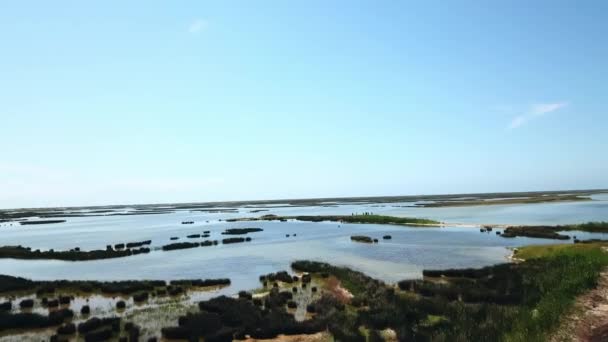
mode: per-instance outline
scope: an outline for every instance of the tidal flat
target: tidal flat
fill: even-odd
[[[462,269],[484,269],[506,263],[513,249],[526,250],[526,246],[555,244],[555,235],[568,246],[598,246],[608,238],[604,221],[608,221],[608,194],[592,194],[587,201],[506,204],[487,206],[440,207],[419,206],[420,201],[407,202],[365,199],[238,203],[136,206],[3,211],[0,226],[0,246],[24,246],[19,249],[4,247],[5,252],[37,253],[44,258],[19,257],[9,253],[0,258],[0,274],[38,281],[141,281],[153,279],[167,284],[178,279],[229,279],[229,284],[172,294],[166,287],[128,295],[111,295],[73,291],[47,296],[36,293],[4,294],[0,306],[10,302],[10,315],[37,313],[46,316],[59,309],[72,309],[72,318],[54,315],[53,320],[63,319],[60,324],[36,329],[0,329],[0,340],[39,340],[56,335],[60,326],[69,331],[71,321],[77,325],[95,316],[120,318],[119,326],[109,320],[92,331],[110,335],[114,338],[127,337],[137,326],[140,338],[201,335],[209,340],[244,339],[249,337],[270,338],[278,334],[317,335],[320,325],[344,325],[357,331],[357,336],[345,336],[342,340],[380,337],[385,340],[409,335],[412,327],[432,340],[441,339],[434,332],[443,332],[445,336],[456,336],[450,312],[429,311],[415,319],[408,328],[368,321],[365,326],[354,326],[349,322],[369,319],[362,315],[379,293],[360,291],[368,287],[393,289],[399,297],[420,298],[425,306],[427,297],[446,297],[454,308],[473,305],[472,298],[495,305],[519,306],[523,301],[489,286],[475,294],[468,291],[479,287],[464,279],[455,281],[455,292],[435,287],[455,275],[467,277],[465,271],[432,276],[439,270]],[[213,305],[199,304],[219,296],[226,296],[221,305],[249,310],[251,321],[264,329],[257,331],[223,318],[229,313],[212,309]],[[62,259],[58,254],[85,255],[92,251],[126,254],[117,258]],[[19,222],[45,220],[47,215],[64,222],[24,226]],[[263,278],[285,270],[293,281]],[[204,321],[217,328],[207,331],[191,330]],[[92,313],[86,318],[79,312],[87,304]],[[327,320],[330,312],[347,321]],[[62,297],[69,297],[67,304],[53,304]],[[337,327],[330,335],[336,338],[342,333]],[[314,270],[311,265],[324,265],[325,270]],[[309,260],[310,264],[294,263],[299,260]],[[134,242],[147,242],[143,245],[127,245]],[[132,252],[145,247],[146,253]],[[276,326],[276,320],[288,323]],[[378,312],[377,318],[389,313]],[[350,272],[362,275],[352,278]]]

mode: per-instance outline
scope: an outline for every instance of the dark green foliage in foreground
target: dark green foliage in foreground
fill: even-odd
[[[318,324],[319,320],[296,322],[293,316],[286,311],[286,306],[292,293],[286,292],[279,292],[278,289],[273,289],[265,300],[263,309],[254,304],[250,296],[242,296],[238,299],[221,296],[199,303],[200,312],[180,317],[178,326],[162,328],[163,337],[170,339],[181,339],[196,340],[200,337],[204,337],[205,341],[231,341],[235,338],[241,339],[248,335],[255,339],[272,338],[280,334],[301,334],[318,332],[324,329],[324,325]]]
[[[0,294],[15,292],[35,293],[39,296],[52,295],[60,291],[79,291],[87,293],[98,292],[105,294],[113,294],[130,295],[140,292],[151,292],[158,288],[164,288],[168,284],[162,280],[145,280],[102,282],[98,281],[69,281],[65,280],[53,281],[33,281],[22,278],[0,275]],[[222,286],[231,284],[229,279],[190,279],[186,280],[177,280],[171,281],[171,285],[190,286]]]
[[[34,313],[0,313],[0,331],[12,329],[29,329],[44,328],[61,325],[65,320],[73,317],[74,315],[72,311],[68,309],[62,309],[60,310],[52,311],[46,316]]]
[[[399,283],[400,293],[395,293],[393,289],[380,282],[355,271],[318,262],[298,261],[291,264],[295,270],[316,273],[329,273],[340,279],[343,286],[351,291],[354,296],[348,307],[353,309],[338,311],[327,317],[329,330],[339,340],[356,340],[356,336],[348,336],[362,325],[374,331],[390,327],[397,332],[399,340],[434,341],[545,341],[558,324],[560,318],[570,306],[576,296],[594,287],[601,270],[608,265],[608,255],[597,248],[589,250],[565,249],[552,256],[528,261],[518,264],[506,264],[475,270],[470,269],[460,270],[425,271],[425,276],[443,276],[447,284],[419,280],[403,281]]]

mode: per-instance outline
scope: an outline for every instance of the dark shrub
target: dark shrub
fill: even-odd
[[[287,302],[287,307],[293,309],[297,308],[297,303],[294,301],[291,300]]]
[[[311,304],[308,304],[306,308],[306,311],[309,313],[314,313],[316,312],[315,305]]]
[[[123,249],[125,248],[125,244],[123,243],[119,243],[121,244],[115,244],[114,249]]]
[[[57,330],[57,334],[64,335],[70,335],[75,333],[76,331],[76,327],[74,323],[66,323],[58,328]]]
[[[87,333],[91,331],[95,330],[102,326],[102,320],[96,317],[93,317],[88,320],[79,324],[78,327],[78,332],[81,334]]]
[[[392,236],[390,235],[385,235],[384,234],[383,239],[388,240],[388,239],[392,239]]]
[[[145,240],[147,241],[135,242],[131,242],[126,244],[126,247],[129,248],[137,247],[141,247],[145,245],[149,245],[151,244],[151,240]]]
[[[53,321],[53,322],[62,323],[64,320],[73,318],[74,314],[72,310],[65,308],[64,309],[60,309],[49,313],[49,319]]]
[[[109,340],[112,337],[113,333],[111,329],[109,328],[104,328],[104,329],[92,332],[87,333],[85,336],[85,342],[101,342]]]
[[[140,293],[133,296],[134,301],[136,302],[140,302],[147,301],[149,297],[149,294],[146,292],[142,292],[144,293]]]
[[[125,301],[121,300],[116,303],[116,308],[119,309],[124,309],[126,308],[126,304]]]
[[[162,250],[164,251],[168,251],[182,249],[193,248],[198,247],[201,245],[198,243],[182,242],[180,243],[175,243],[162,246]]]
[[[231,228],[233,229],[228,229],[221,233],[221,234],[226,235],[242,235],[250,233],[263,231],[263,229],[259,228]]]
[[[162,329],[162,334],[164,338],[171,339],[198,339],[198,337],[202,337],[218,331],[222,326],[222,321],[218,313],[200,312],[202,313],[190,314],[180,319],[180,327],[170,327]]]
[[[140,332],[140,328],[137,326],[133,326],[128,332],[129,337],[129,341],[139,341]]]
[[[293,293],[297,293],[298,289],[298,288],[294,286],[293,288],[292,286],[292,291]]]
[[[59,306],[59,301],[56,299],[51,299],[53,300],[48,300],[47,305],[50,308],[54,308]]]
[[[229,238],[227,239],[223,239],[222,242],[224,244],[234,243],[245,242],[245,238]]]
[[[238,297],[244,299],[251,300],[253,298],[251,293],[245,291],[241,291],[238,293]]]
[[[11,329],[45,328],[63,323],[63,318],[56,316],[43,316],[39,314],[31,313],[18,313],[14,314],[6,313],[0,313],[0,331]]]
[[[378,243],[378,239],[373,239],[374,244],[375,243]]]
[[[82,315],[86,315],[90,314],[90,307],[88,305],[84,305],[81,309],[80,312]]]
[[[59,299],[59,303],[63,305],[70,304],[71,300],[71,297],[67,296],[60,296]]]
[[[311,291],[313,292],[317,292],[317,287],[311,287]]]
[[[187,238],[200,238],[201,235],[199,234],[190,234],[192,235],[188,235]]]
[[[359,235],[353,235],[355,236],[351,236],[351,240],[356,242],[367,243],[372,243],[373,241],[372,237]]]
[[[279,281],[287,283],[291,283],[294,281],[294,277],[293,277],[286,271],[279,271],[279,272],[267,274],[267,275],[261,277],[261,280],[263,278],[273,282],[278,280]]]
[[[12,309],[12,303],[9,301],[5,302],[0,304],[0,312],[9,311],[13,310]]]
[[[305,283],[310,283],[312,278],[310,274],[306,274],[302,276],[302,282]]]
[[[180,238],[178,237],[171,237],[170,240],[177,240]]]
[[[176,296],[180,295],[184,293],[184,289],[182,287],[176,286],[170,286],[166,288],[170,296]]]
[[[22,300],[19,305],[21,309],[25,309],[32,308],[34,304],[34,300],[32,299],[24,299],[26,300]]]

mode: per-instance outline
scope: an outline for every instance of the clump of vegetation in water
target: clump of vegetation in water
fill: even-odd
[[[242,235],[255,232],[260,232],[264,230],[261,228],[230,228],[232,229],[227,229],[223,232],[220,234],[227,235]]]
[[[129,248],[141,247],[146,245],[150,245],[151,244],[151,240],[146,240],[144,241],[136,242],[132,242],[126,243],[126,247]]]
[[[537,238],[555,239],[560,240],[566,240],[570,239],[570,236],[561,234],[558,233],[554,228],[546,226],[520,226],[518,227],[507,227],[504,231],[500,236],[507,238],[515,237],[517,236]]]
[[[260,276],[260,281],[268,281],[272,282],[279,281],[286,283],[290,283],[290,284],[296,281],[297,277],[293,277],[286,271],[279,271],[279,272],[267,274],[267,275]]]
[[[200,243],[194,242],[195,243],[187,242],[181,242],[179,243],[174,243],[162,246],[162,250],[165,251],[169,251],[183,249],[193,248],[200,247]]]
[[[356,242],[367,243],[372,243],[374,242],[372,238],[368,236],[356,235],[350,237],[351,240]]]
[[[70,261],[80,261],[116,258],[151,252],[149,248],[143,248],[127,250],[115,250],[111,248],[104,250],[82,251],[78,250],[62,251],[57,251],[51,250],[47,251],[33,250],[29,247],[17,246],[4,246],[0,248],[0,258],[31,259],[50,259]]]
[[[227,238],[222,240],[222,243],[225,244],[240,243],[248,241],[251,241],[251,238],[247,237],[249,238]]]
[[[326,221],[331,221],[349,223],[385,224],[406,225],[412,226],[421,225],[438,225],[441,223],[434,220],[422,218],[400,217],[378,215],[371,213],[362,213],[364,214],[340,215],[326,215],[308,216],[304,215],[296,216],[288,216],[266,215],[256,219],[244,219],[247,220],[282,220],[293,219],[301,221],[319,222]]]

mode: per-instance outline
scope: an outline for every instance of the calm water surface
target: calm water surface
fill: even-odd
[[[233,285],[220,291],[225,294],[258,287],[258,275],[289,268],[290,263],[297,259],[312,259],[350,267],[389,282],[420,277],[423,268],[479,267],[504,262],[510,251],[506,248],[534,244],[556,243],[554,240],[523,238],[502,238],[493,233],[480,233],[478,229],[453,227],[441,228],[415,228],[385,225],[296,222],[226,222],[219,219],[256,216],[268,214],[295,215],[349,214],[355,212],[371,212],[388,215],[425,217],[453,223],[560,224],[600,220],[608,221],[608,195],[596,195],[594,201],[544,204],[483,206],[444,208],[414,208],[411,203],[373,204],[357,205],[353,204],[316,207],[267,207],[268,211],[251,213],[255,208],[241,208],[236,213],[208,213],[185,210],[169,214],[126,216],[108,216],[67,218],[65,223],[34,226],[14,226],[0,225],[0,245],[22,245],[34,248],[63,250],[78,247],[84,250],[104,249],[106,245],[132,241],[151,240],[153,249],[172,242],[169,237],[179,236],[181,241],[200,241],[200,239],[186,239],[186,235],[211,231],[211,239],[221,239],[223,229],[240,227],[261,227],[263,232],[248,234],[254,240],[247,243],[198,248],[167,252],[155,250],[148,254],[123,258],[82,262],[68,262],[52,260],[26,260],[0,259],[0,273],[40,280],[63,279],[92,279],[99,280],[144,279],[231,278]],[[350,241],[350,235],[361,234],[380,239],[378,244],[363,244]],[[608,238],[607,234],[572,233],[580,238]],[[181,225],[184,220],[196,221],[194,225]],[[383,240],[382,235],[392,235],[392,240]]]

